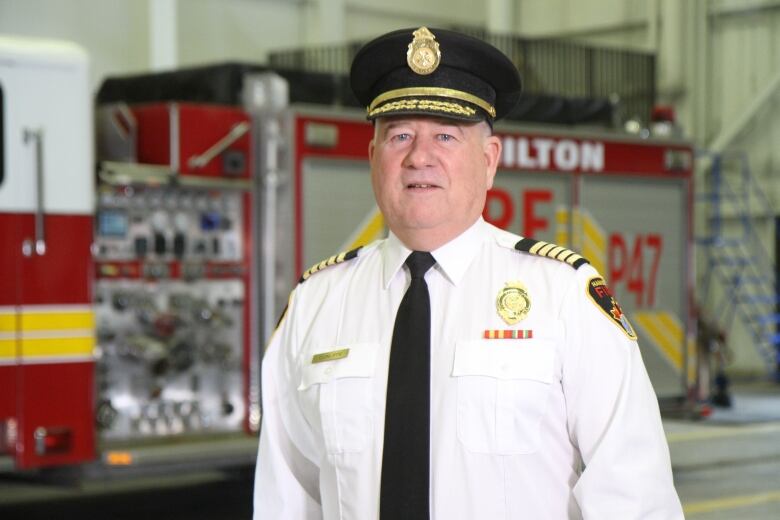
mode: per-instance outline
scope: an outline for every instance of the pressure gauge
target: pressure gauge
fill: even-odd
[[[169,218],[168,214],[164,211],[158,210],[153,213],[151,219],[151,225],[153,230],[158,232],[162,232],[166,230],[169,226]]]
[[[189,225],[189,215],[184,212],[177,212],[174,217],[174,227],[177,231],[184,232],[188,231]]]

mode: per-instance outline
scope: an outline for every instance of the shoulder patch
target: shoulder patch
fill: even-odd
[[[622,329],[628,338],[635,341],[637,337],[636,333],[611,292],[607,286],[603,278],[596,276],[589,279],[587,285],[587,295],[598,307],[605,316]]]
[[[314,274],[328,267],[339,264],[357,257],[358,253],[362,246],[349,251],[340,253],[318,263],[313,266],[303,273],[298,283],[302,283]]]
[[[576,269],[590,261],[573,251],[564,247],[555,244],[528,238],[523,238],[515,244],[514,248],[519,251],[527,252],[533,255],[542,256],[561,261],[570,265]]]

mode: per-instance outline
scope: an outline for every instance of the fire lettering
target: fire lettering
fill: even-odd
[[[610,298],[611,296],[610,292],[607,287],[606,285],[599,285],[594,287],[594,290],[599,297],[602,298]]]

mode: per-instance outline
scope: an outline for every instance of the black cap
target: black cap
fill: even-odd
[[[402,29],[381,36],[364,45],[355,56],[350,71],[351,87],[357,98],[367,109],[368,120],[391,115],[412,114],[429,115],[471,121],[487,120],[491,122],[508,114],[518,101],[521,90],[521,79],[516,66],[500,51],[484,41],[452,31],[422,27],[418,29]]]

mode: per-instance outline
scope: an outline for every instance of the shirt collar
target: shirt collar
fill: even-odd
[[[440,270],[453,285],[457,285],[462,278],[471,262],[479,250],[482,242],[487,235],[484,231],[487,225],[481,215],[472,226],[451,241],[431,252],[437,263],[435,267]],[[398,237],[394,235],[391,230],[384,244],[382,255],[383,259],[383,288],[388,288],[393,278],[402,267],[407,257],[412,251],[404,245]]]

